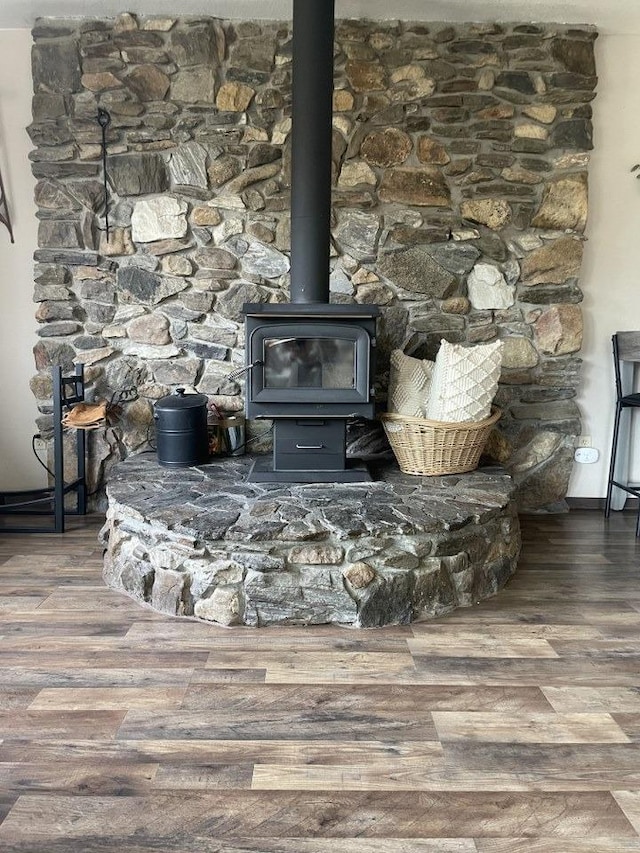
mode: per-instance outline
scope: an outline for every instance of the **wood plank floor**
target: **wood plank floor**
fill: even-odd
[[[160,616],[103,587],[97,532],[101,519],[76,520],[63,536],[0,536],[0,849],[5,853],[172,853],[572,853],[640,853],[640,543],[634,536],[635,516],[617,513],[607,524],[598,512],[574,511],[564,516],[522,518],[524,550],[516,576],[498,597],[432,622],[363,631],[335,628],[227,629]]]

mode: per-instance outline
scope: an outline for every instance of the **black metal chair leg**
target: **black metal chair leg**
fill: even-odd
[[[607,492],[605,504],[605,518],[609,518],[611,507],[614,475],[615,471],[619,433],[622,407],[617,403],[615,414],[613,437],[609,470]]]
[[[88,493],[86,481],[86,437],[84,431],[78,430],[78,433],[81,433],[77,445],[77,451],[79,463],[78,470],[79,481],[77,491],[77,514],[84,515],[87,513],[87,501]]]
[[[64,510],[64,461],[62,415],[62,406],[63,392],[62,375],[60,366],[55,366],[53,375],[54,385],[54,440],[53,444],[54,448],[54,533],[63,533],[65,525]]]
[[[77,467],[78,485],[76,491],[77,500],[76,507],[77,514],[81,515],[85,515],[87,511],[86,457],[86,432],[83,430],[76,430],[76,449]],[[78,364],[76,367],[76,394],[84,399],[84,365]]]

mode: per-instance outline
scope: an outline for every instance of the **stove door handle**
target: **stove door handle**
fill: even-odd
[[[295,447],[299,450],[318,450],[325,449],[325,444],[313,445],[304,445],[296,444]]]
[[[226,379],[228,381],[234,381],[239,378],[244,374],[251,371],[254,367],[259,366],[263,366],[264,362],[260,360],[257,360],[249,364],[227,374]]]

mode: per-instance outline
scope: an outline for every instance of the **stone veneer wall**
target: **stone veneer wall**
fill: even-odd
[[[213,396],[228,411],[242,409],[241,386],[225,377],[243,361],[242,302],[287,301],[289,259],[289,146],[291,123],[290,24],[199,19],[138,18],[125,14],[110,20],[40,20],[34,30],[32,155],[40,222],[35,274],[38,332],[32,388],[41,408],[40,429],[50,427],[50,365],[84,361],[97,398],[134,384],[140,397],[126,405],[117,427],[92,435],[91,464],[93,481],[105,479],[113,462],[146,444],[154,400],[181,384]],[[515,474],[521,507],[549,506],[565,498],[580,419],[574,398],[579,377],[582,324],[578,282],[587,212],[587,165],[592,144],[591,107],[596,82],[592,30],[548,25],[462,25],[343,21],[336,28],[333,155],[335,183],[331,285],[332,301],[380,304],[378,389],[384,400],[390,349],[402,346],[409,354],[433,358],[441,338],[473,344],[503,338],[506,347],[498,402],[504,413],[490,451]],[[106,241],[98,107],[109,110],[108,149],[110,241]],[[354,433],[356,448],[376,449],[377,434]]]

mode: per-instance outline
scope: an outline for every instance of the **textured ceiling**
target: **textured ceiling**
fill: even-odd
[[[406,20],[455,21],[551,21],[561,23],[592,23],[603,33],[640,33],[640,0],[394,0],[336,0],[336,17],[400,18]],[[292,0],[183,0],[178,4],[173,0],[131,0],[130,7],[123,7],[122,0],[0,0],[0,29],[31,27],[36,17],[109,17],[125,11],[146,15],[204,14],[226,18],[287,19],[291,18]]]

